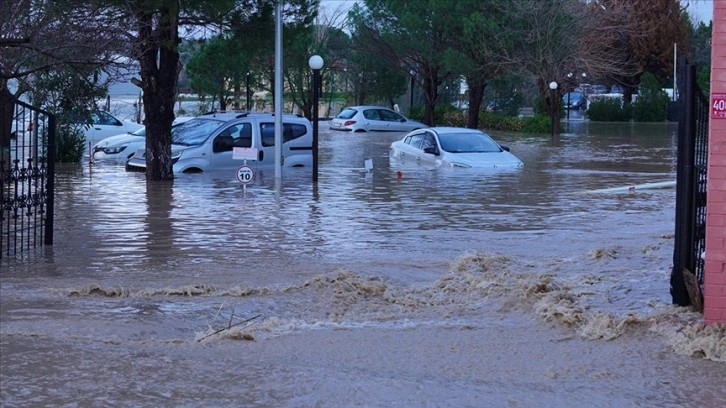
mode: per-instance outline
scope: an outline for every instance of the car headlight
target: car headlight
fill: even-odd
[[[172,150],[171,155],[171,159],[172,165],[177,163],[179,160],[183,152],[183,150]]]
[[[454,162],[452,162],[451,164],[450,162],[450,167],[455,168],[470,168],[471,166],[466,164]]]
[[[111,146],[103,147],[101,150],[106,154],[117,154],[121,152],[126,149],[127,145],[118,145],[116,146]]]

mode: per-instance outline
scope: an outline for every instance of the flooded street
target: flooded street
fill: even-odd
[[[319,184],[312,185],[309,169],[285,169],[281,180],[263,172],[245,189],[232,174],[180,174],[173,183],[147,183],[144,174],[124,172],[123,165],[104,163],[60,166],[56,180],[55,245],[0,262],[0,405],[10,407],[62,406],[279,407],[481,407],[485,406],[726,407],[726,329],[722,326],[701,327],[702,315],[670,305],[669,282],[673,251],[675,188],[642,189],[637,185],[675,181],[676,128],[673,124],[601,124],[572,121],[555,147],[546,135],[490,133],[526,164],[521,170],[497,172],[390,166],[387,146],[403,134],[332,132],[321,122]],[[373,160],[373,171],[364,171],[365,159]],[[597,191],[622,186],[616,193]]]

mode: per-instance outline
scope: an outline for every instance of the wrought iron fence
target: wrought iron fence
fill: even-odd
[[[55,168],[55,117],[49,113],[31,106],[21,101],[14,101],[11,124],[1,123],[5,137],[0,138],[0,257],[13,256],[41,245],[53,245],[53,208]]]
[[[696,67],[682,58],[679,65],[681,74],[678,81],[680,93],[679,98],[678,156],[677,171],[675,240],[674,248],[673,267],[671,275],[671,292],[673,303],[683,306],[692,305],[702,311],[702,290],[704,279],[704,266],[706,215],[708,132],[710,107],[707,98],[697,85],[696,78]]]

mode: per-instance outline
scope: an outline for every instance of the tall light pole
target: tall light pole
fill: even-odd
[[[282,177],[282,162],[283,122],[282,118],[283,114],[283,95],[282,54],[282,38],[283,34],[282,29],[282,0],[276,0],[275,5],[275,53],[274,98],[275,126],[274,138],[275,166],[275,180],[280,181]]]
[[[312,55],[309,60],[309,65],[313,72],[312,83],[312,110],[313,144],[312,148],[313,152],[313,173],[312,178],[314,183],[318,181],[318,110],[320,81],[320,71],[324,63],[323,59],[318,55]]]
[[[555,99],[556,95],[556,91],[558,87],[558,83],[555,81],[549,82],[549,87],[551,91],[551,97],[550,95],[551,101],[550,105],[551,125],[551,137],[553,141],[555,137],[555,118],[560,113],[555,110],[557,105]],[[559,120],[559,118],[556,119]]]

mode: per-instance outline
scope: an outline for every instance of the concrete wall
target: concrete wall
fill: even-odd
[[[726,119],[712,109],[709,127],[708,167],[706,237],[704,301],[704,316],[706,324],[717,322],[726,322]],[[711,90],[711,101],[726,94],[726,1],[714,1],[712,49]]]

